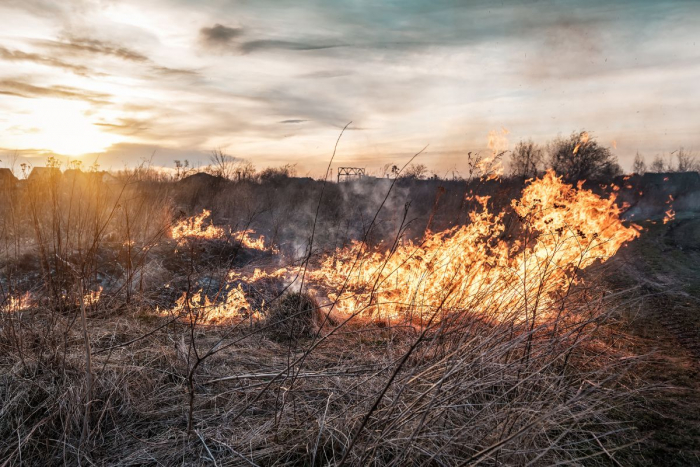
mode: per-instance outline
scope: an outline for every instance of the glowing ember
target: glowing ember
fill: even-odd
[[[669,197],[665,204],[669,205],[669,209],[665,210],[665,215],[663,219],[663,224],[666,224],[670,222],[675,219],[676,214],[673,208],[672,204],[674,200],[673,196],[669,194]]]
[[[671,208],[665,211],[665,216],[663,220],[663,223],[666,224],[669,222],[670,222],[675,219],[675,215],[676,215],[675,211]]]

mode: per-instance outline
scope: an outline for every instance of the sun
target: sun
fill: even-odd
[[[94,123],[89,103],[82,101],[75,101],[60,99],[36,99],[15,118],[11,136],[12,146],[18,149],[34,149],[48,151],[61,155],[75,157],[92,153],[101,152],[121,140],[120,136],[101,131]]]

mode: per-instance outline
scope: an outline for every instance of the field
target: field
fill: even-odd
[[[602,465],[697,465],[700,461],[700,218],[692,209],[695,192],[677,188],[672,206],[662,188],[640,200],[644,179],[619,179],[620,187],[573,187],[547,172],[535,180],[429,180],[384,178],[335,183],[294,177],[282,168],[255,179],[229,180],[200,173],[175,182],[136,170],[107,177],[101,173],[49,171],[43,178],[2,185],[0,272],[0,465]]]

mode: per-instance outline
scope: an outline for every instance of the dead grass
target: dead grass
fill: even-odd
[[[352,315],[343,320],[327,320],[326,309],[305,295],[285,292],[284,284],[269,283],[264,290],[250,290],[266,320],[239,319],[219,326],[206,323],[206,307],[189,303],[199,288],[216,303],[230,271],[253,266],[247,257],[243,266],[237,249],[211,247],[195,240],[180,246],[164,237],[172,207],[156,208],[153,199],[168,200],[167,187],[123,188],[97,201],[80,201],[58,184],[17,203],[15,213],[29,207],[30,234],[23,232],[20,217],[6,217],[6,265],[28,253],[39,258],[42,268],[32,306],[0,313],[0,466],[11,465],[369,465],[615,465],[617,453],[635,442],[628,424],[611,416],[627,407],[637,392],[618,383],[636,360],[613,347],[605,324],[615,313],[615,304],[591,281],[552,302],[554,320],[541,325],[514,319],[498,321],[484,319],[477,304],[446,314],[439,308],[421,311],[432,316],[420,328],[405,322],[377,325]],[[4,303],[23,289],[19,267],[3,283]],[[98,303],[81,306],[83,291],[93,289],[103,278],[109,285]],[[177,315],[165,316],[183,290],[186,300]]]

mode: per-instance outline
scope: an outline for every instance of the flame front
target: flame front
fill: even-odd
[[[201,214],[188,218],[182,219],[171,227],[171,237],[181,243],[188,239],[213,240],[220,240],[228,238],[240,243],[244,248],[262,251],[270,251],[275,252],[278,250],[272,245],[266,247],[264,235],[260,235],[257,239],[252,237],[256,232],[252,229],[248,229],[237,232],[232,232],[221,227],[216,226],[211,222],[207,223],[207,219],[211,216],[211,211],[204,209]]]
[[[602,198],[588,190],[563,183],[551,170],[542,177],[529,183],[519,200],[512,201],[511,206],[520,223],[514,240],[506,240],[505,212],[494,214],[488,210],[489,197],[475,197],[481,208],[470,213],[470,223],[434,234],[429,232],[421,242],[405,241],[385,250],[371,249],[359,241],[323,257],[318,267],[306,271],[307,283],[313,294],[331,301],[339,313],[421,324],[426,321],[457,313],[477,314],[484,319],[542,321],[551,316],[554,300],[565,295],[568,287],[577,282],[579,272],[597,261],[606,261],[626,242],[638,237],[639,226],[626,227],[620,219],[621,209],[617,205],[615,192],[608,198]],[[269,278],[284,280],[299,276],[301,269],[290,267],[266,272],[257,269],[249,276],[233,272],[229,277],[226,299],[218,303],[199,293],[188,300],[184,294],[173,311],[196,310],[206,313],[205,321],[212,323],[255,314],[240,285],[233,287],[234,281],[252,283]],[[206,231],[198,217],[194,219],[195,230]]]
[[[344,313],[359,313],[393,319],[423,321],[434,313],[476,312],[485,317],[527,319],[533,316],[545,317],[544,310],[554,297],[554,293],[563,291],[576,277],[576,273],[598,260],[604,261],[615,253],[623,243],[638,236],[637,226],[625,227],[619,219],[620,210],[615,203],[615,194],[605,200],[589,191],[566,185],[550,171],[545,176],[526,187],[520,200],[511,203],[522,224],[522,238],[510,243],[502,239],[505,229],[503,213],[493,214],[487,208],[488,198],[481,198],[482,209],[471,213],[471,222],[467,225],[430,235],[419,243],[407,242],[387,252],[369,251],[363,244],[357,243],[326,258],[320,268],[311,272],[312,281]]]

